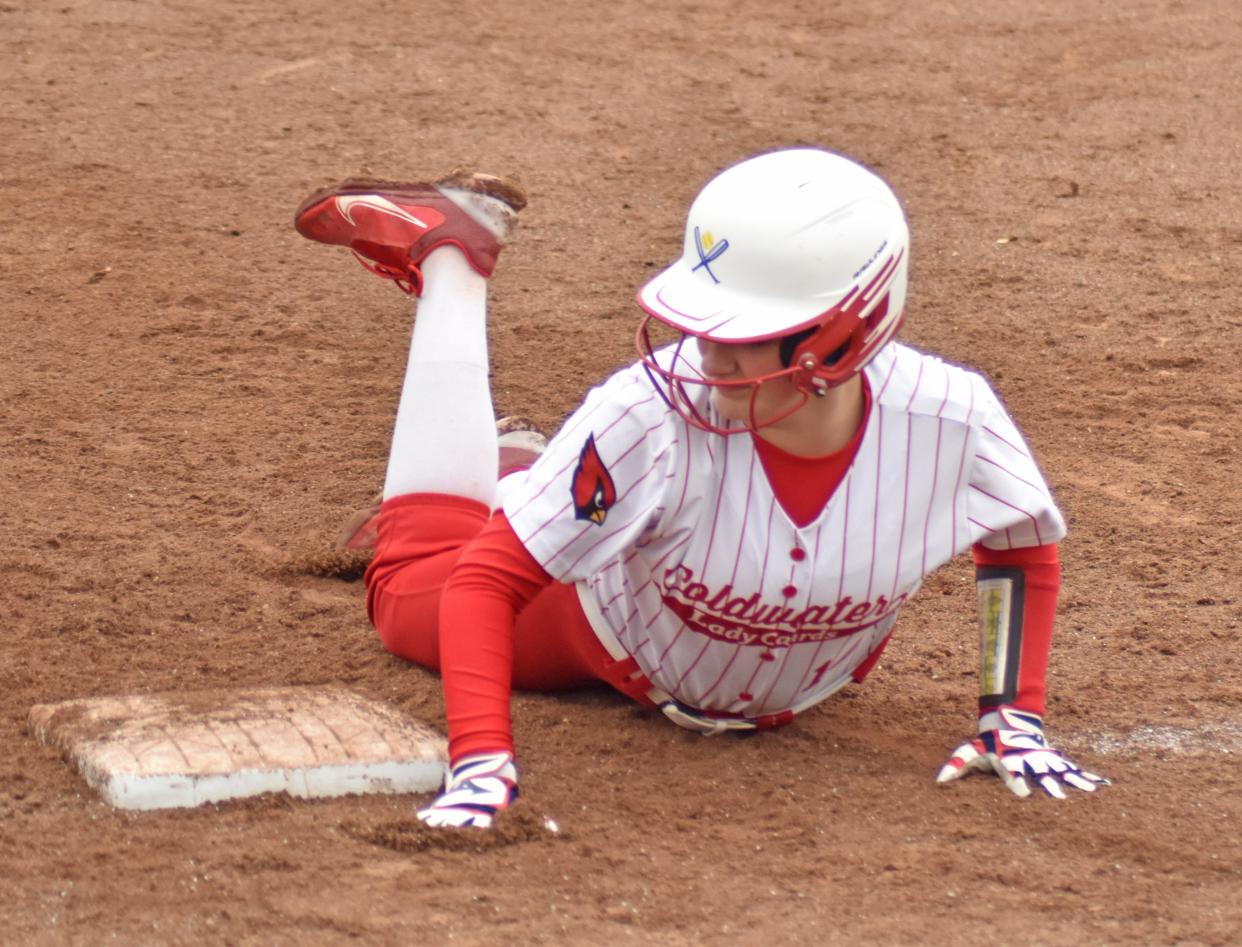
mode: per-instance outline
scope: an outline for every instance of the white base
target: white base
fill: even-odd
[[[90,699],[33,707],[29,717],[32,731],[42,742],[59,747],[107,802],[119,808],[138,810],[187,807],[283,791],[297,798],[319,798],[368,793],[430,793],[439,788],[447,771],[447,744],[432,728],[341,688],[278,688],[263,690]]]
[[[183,774],[144,775],[114,772],[101,780],[88,780],[105,801],[118,808],[136,810],[191,807],[276,792],[285,792],[297,798],[328,798],[354,794],[387,793],[426,793],[434,791],[441,785],[446,770],[442,763],[391,762],[320,767],[305,769],[241,770],[222,775],[198,776]]]

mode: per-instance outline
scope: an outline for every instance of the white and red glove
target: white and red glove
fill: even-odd
[[[1000,777],[1013,793],[1024,798],[1031,794],[1030,780],[1034,780],[1050,797],[1065,799],[1064,785],[1086,792],[1094,792],[1097,786],[1109,785],[1109,779],[1084,771],[1045,741],[1041,718],[1035,714],[1002,705],[981,718],[979,737],[958,747],[937,774],[937,783],[947,783],[973,772],[990,772]]]
[[[517,772],[513,756],[506,752],[463,757],[452,769],[443,792],[429,807],[417,813],[419,819],[430,827],[465,827],[490,828],[497,812],[509,807],[518,797]]]

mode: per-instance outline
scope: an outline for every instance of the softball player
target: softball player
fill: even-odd
[[[369,616],[390,652],[442,672],[452,765],[445,791],[419,816],[430,825],[485,827],[518,796],[509,710],[511,687],[554,689],[601,679],[681,726],[707,734],[778,727],[872,670],[889,639],[899,610],[932,571],[971,548],[977,568],[982,649],[978,736],[957,747],[936,778],[943,783],[973,771],[995,772],[1020,797],[1035,783],[1055,798],[1107,782],[1077,767],[1044,739],[1045,675],[1059,581],[1057,546],[1066,529],[1031,451],[982,377],[892,340],[903,320],[909,263],[908,227],[896,196],[875,174],[840,156],[811,148],[763,154],[728,169],[706,184],[689,211],[682,257],[640,289],[639,360],[594,388],[545,449],[527,440],[526,469],[503,470],[487,375],[486,281],[525,197],[511,181],[460,173],[432,185],[353,181],[311,195],[296,212],[296,229],[313,240],[348,246],[368,268],[420,298],[367,579]]]

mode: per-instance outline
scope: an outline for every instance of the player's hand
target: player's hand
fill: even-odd
[[[517,773],[512,754],[506,753],[471,755],[462,759],[453,767],[443,793],[428,807],[418,812],[418,818],[428,826],[461,828],[465,827],[490,828],[497,812],[509,807],[518,796]]]
[[[1023,799],[1031,794],[1030,780],[1036,782],[1047,795],[1060,799],[1066,798],[1064,787],[1068,786],[1086,792],[1094,792],[1098,786],[1109,785],[1109,780],[1082,769],[1045,741],[1041,717],[1009,707],[1002,707],[997,710],[1000,726],[984,732],[977,738],[959,746],[937,774],[937,783],[947,783],[973,772],[990,772],[1000,777],[1011,791]]]

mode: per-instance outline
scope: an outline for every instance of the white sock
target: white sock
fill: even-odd
[[[476,272],[457,247],[445,246],[432,251],[422,262],[423,284],[391,446],[383,498],[412,493],[439,493],[473,499],[492,507],[495,499],[498,454],[493,405],[490,391],[486,326],[486,279]]]

